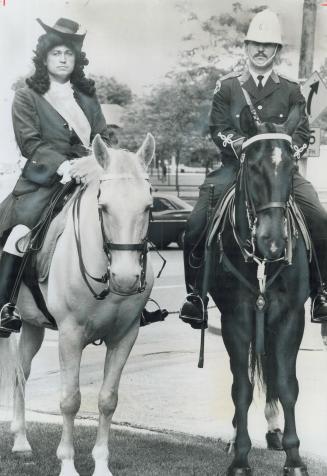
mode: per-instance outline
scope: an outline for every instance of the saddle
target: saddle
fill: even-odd
[[[69,209],[75,198],[77,192],[75,183],[69,183],[56,195],[36,226],[31,232],[20,240],[17,245],[19,249],[27,249],[24,263],[24,267],[22,280],[31,292],[36,304],[48,321],[44,325],[53,329],[57,328],[55,320],[48,310],[40,288],[39,284],[47,280],[53,255],[59,238],[64,230]]]

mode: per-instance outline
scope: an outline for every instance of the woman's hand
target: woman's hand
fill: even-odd
[[[79,184],[86,184],[99,175],[99,166],[93,156],[89,156],[81,158],[77,159],[70,160],[71,165],[70,172],[71,177]]]
[[[57,174],[61,176],[62,177],[60,181],[60,182],[64,184],[70,181],[71,181],[71,169],[72,165],[70,160],[65,160],[59,167],[57,170]]]

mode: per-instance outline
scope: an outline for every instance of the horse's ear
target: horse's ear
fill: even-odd
[[[257,124],[255,121],[248,105],[245,105],[241,111],[240,116],[240,128],[243,134],[248,137],[252,137],[256,135],[258,133],[258,129]]]
[[[110,160],[110,156],[107,148],[105,144],[100,135],[101,134],[97,134],[93,140],[92,145],[93,151],[96,159],[100,166],[105,169],[108,165]]]
[[[142,145],[137,152],[137,155],[144,163],[146,170],[153,159],[155,152],[155,140],[152,134],[148,133]]]
[[[292,136],[298,125],[301,120],[301,106],[298,104],[292,108],[287,119],[283,125],[284,129],[288,135]]]

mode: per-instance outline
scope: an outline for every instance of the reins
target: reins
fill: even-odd
[[[73,222],[75,241],[77,249],[80,269],[82,277],[85,283],[95,299],[99,300],[103,300],[108,295],[110,291],[108,271],[102,277],[98,278],[91,275],[87,270],[84,264],[82,256],[81,240],[80,235],[80,212],[81,198],[86,188],[84,185],[79,191],[74,201],[72,209]],[[107,284],[106,288],[99,293],[96,292],[91,285],[87,277],[99,283]]]

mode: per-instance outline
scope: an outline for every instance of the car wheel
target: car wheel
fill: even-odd
[[[180,249],[183,249],[184,247],[185,234],[185,230],[184,230],[180,232],[178,236],[177,241],[176,241]]]

